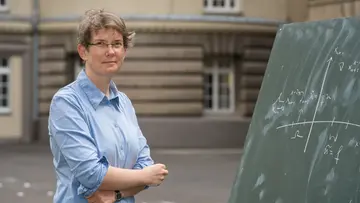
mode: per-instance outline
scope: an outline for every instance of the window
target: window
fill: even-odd
[[[3,113],[9,113],[10,111],[10,73],[9,62],[8,58],[1,58],[0,56],[0,114]]]
[[[0,11],[4,11],[8,10],[8,0],[0,0]]]
[[[204,8],[206,12],[219,13],[232,13],[239,12],[240,10],[239,0],[204,0]]]
[[[234,111],[235,107],[235,92],[234,73],[234,69],[233,60],[229,59],[229,57],[226,57],[222,59],[216,59],[211,61],[205,62],[204,83],[204,107],[205,112],[226,113],[230,113]]]

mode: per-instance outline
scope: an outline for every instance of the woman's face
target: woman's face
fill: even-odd
[[[122,34],[115,30],[116,29],[109,28],[105,29],[101,29],[96,32],[92,32],[92,39],[87,50],[83,45],[78,45],[78,51],[80,56],[86,63],[86,69],[97,75],[102,76],[106,76],[110,77],[114,75],[119,71],[122,64],[125,58],[126,50],[124,46]]]

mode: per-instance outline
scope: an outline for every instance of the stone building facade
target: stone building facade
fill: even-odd
[[[315,20],[352,15],[359,7],[359,1],[348,1],[341,3],[335,0],[165,0],[144,1],[118,0],[89,1],[83,0],[71,1],[35,0],[1,0],[0,8],[0,139],[27,142],[48,142],[47,119],[50,101],[55,92],[61,87],[73,81],[82,67],[76,51],[76,40],[77,24],[81,15],[89,8],[103,8],[118,14],[126,20],[128,27],[136,32],[135,46],[129,50],[124,66],[118,75],[114,79],[119,89],[127,94],[133,102],[138,115],[140,125],[150,144],[155,147],[240,147],[243,143],[256,101],[278,26],[283,23]]]

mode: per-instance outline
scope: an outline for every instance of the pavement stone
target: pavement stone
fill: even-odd
[[[136,196],[136,202],[143,203],[227,203],[240,160],[242,151],[239,149],[152,149],[152,156],[156,162],[160,162],[166,164],[169,170],[169,175],[165,181],[161,186],[144,191]],[[55,189],[55,178],[52,163],[52,157],[48,146],[30,145],[0,145],[0,203],[51,203]]]

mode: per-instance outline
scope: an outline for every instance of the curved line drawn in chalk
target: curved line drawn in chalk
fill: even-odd
[[[347,122],[341,121],[337,121],[333,120],[331,121],[307,121],[294,123],[280,126],[279,126],[275,129],[279,129],[284,128],[289,126],[293,126],[305,124],[318,124],[323,123],[340,124],[344,124],[348,126],[351,126],[360,127],[360,125],[358,124]]]
[[[304,137],[299,135],[301,134],[300,133],[299,130],[297,130],[293,138],[292,136],[291,139],[302,138]]]

